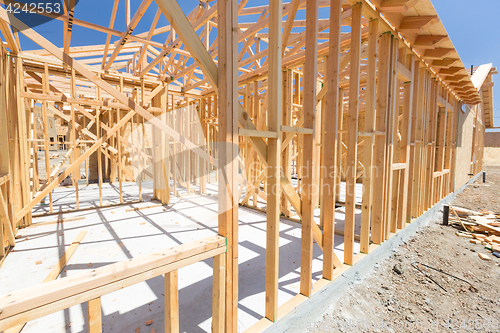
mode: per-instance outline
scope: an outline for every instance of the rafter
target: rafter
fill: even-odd
[[[118,55],[121,49],[126,43],[128,38],[132,33],[135,28],[153,0],[143,0],[126,29],[123,33],[113,53],[107,61],[104,67],[104,70],[108,70],[115,59]]]

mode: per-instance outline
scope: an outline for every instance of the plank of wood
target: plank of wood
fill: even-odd
[[[335,207],[336,169],[337,159],[336,148],[338,144],[339,93],[338,87],[339,83],[340,42],[341,34],[341,16],[342,14],[341,3],[333,0],[330,9],[330,38],[329,55],[327,59],[327,86],[334,87],[326,92],[325,97],[326,108],[325,113],[325,129],[324,142],[332,145],[332,149],[324,149],[324,164],[325,168],[323,196],[321,204],[323,208],[322,222],[324,227],[323,246],[323,277],[328,280],[332,280],[335,254],[334,252],[335,214]]]
[[[402,82],[411,81],[412,79],[412,74],[410,70],[400,62],[398,60],[397,65],[398,79],[402,81]]]
[[[418,46],[422,46],[431,47],[435,44],[436,44],[442,40],[448,38],[448,35],[419,35],[415,40],[413,44],[413,45]],[[442,74],[443,73],[441,69],[440,74]]]
[[[88,307],[89,333],[102,333],[102,327],[101,304],[101,300],[99,296],[98,298],[88,301]]]
[[[487,261],[491,261],[491,259],[488,254],[484,253],[478,253],[478,256],[483,260]]]
[[[296,14],[301,0],[292,0],[291,3],[291,7],[289,12],[287,16],[287,20],[283,30],[282,41],[282,55],[284,55],[290,34],[293,27],[293,22],[294,24]]]
[[[153,208],[155,208],[163,206],[163,204],[154,204],[156,205],[152,205],[143,207],[137,207],[126,209],[126,212],[137,211]]]
[[[349,104],[349,111],[347,121],[347,146],[346,169],[346,201],[344,237],[344,263],[353,265],[354,241],[355,211],[355,192],[356,178],[357,156],[357,140],[358,124],[359,100],[360,76],[360,61],[362,4],[357,4],[352,7],[351,36],[350,65],[350,74],[349,89],[350,93]]]
[[[281,125],[281,129],[283,132],[287,132],[303,134],[313,134],[313,129],[297,127],[288,126],[284,125]]]
[[[87,218],[84,216],[78,216],[80,217],[75,217],[58,219],[50,221],[40,222],[38,222],[34,221],[32,225],[33,227],[45,225],[59,224],[61,223],[74,221],[83,220]]]
[[[3,226],[3,232],[6,234],[8,242],[9,242],[10,246],[15,246],[15,237],[9,217],[9,212],[5,199],[3,195],[2,190],[0,190],[0,219]],[[3,249],[4,243],[3,245],[3,241],[0,245]]]
[[[273,137],[269,137],[268,142],[268,162],[267,179],[268,193],[266,221],[266,294],[265,314],[268,319],[274,322],[277,320],[278,310],[278,293],[279,263],[279,230],[281,189],[280,182],[281,160],[281,147],[282,95],[283,91],[282,86],[282,27],[282,0],[276,0],[269,3],[269,61],[270,67],[269,76],[267,116],[268,132],[277,134]]]
[[[269,131],[255,130],[239,128],[239,135],[242,136],[256,137],[265,138],[273,138],[273,139],[277,137],[277,132],[275,131]]]
[[[500,237],[498,237],[494,235],[491,235],[489,236],[485,238],[484,237],[484,241],[488,242],[489,243],[500,243]]]
[[[19,145],[18,143],[19,153],[19,167],[21,172],[20,175],[20,180],[22,188],[22,193],[23,205],[27,204],[31,199],[32,197],[30,186],[31,181],[29,172],[31,156],[30,157],[29,147],[27,143],[28,136],[27,131],[27,119],[25,110],[26,110],[25,100],[20,95],[21,91],[25,91],[24,76],[24,68],[22,59],[18,58],[15,58],[16,67],[15,76],[15,98],[17,105],[17,109],[18,125]],[[31,225],[32,216],[29,212],[25,217],[24,225]]]
[[[365,138],[364,152],[363,165],[364,163],[363,182],[363,187],[361,217],[361,232],[360,251],[367,254],[369,249],[370,228],[372,212],[372,201],[373,185],[374,181],[373,177],[374,173],[373,168],[373,149],[375,137],[372,135]],[[378,20],[372,20],[369,24],[368,47],[367,81],[366,90],[365,121],[364,130],[371,133],[375,131],[376,79],[376,63],[378,39]]]
[[[405,164],[405,168],[400,171],[400,185],[398,191],[399,192],[397,218],[397,228],[402,229],[406,226],[408,202],[408,191],[410,180],[410,145],[411,139],[412,117],[414,82],[408,81],[403,84],[403,112],[401,121],[398,125],[399,132],[401,136],[400,144],[399,149],[399,161]],[[415,73],[414,60],[413,55],[408,54],[401,60],[405,62],[405,66],[408,67],[411,75],[413,77]]]
[[[81,231],[74,240],[55,266],[54,266],[49,274],[42,283],[44,283],[55,280],[62,271],[80,244],[87,232],[88,231]]]
[[[301,205],[302,221],[301,244],[300,293],[308,298],[311,294],[312,284],[313,227],[314,221],[314,209],[312,201],[314,195],[313,190],[313,174],[314,170],[313,161],[313,151],[314,139],[313,135],[305,135],[303,139],[303,166],[307,171],[306,175],[302,178],[302,190]],[[306,2],[306,50],[304,70],[304,100],[303,104],[304,116],[304,128],[313,128],[316,111],[317,62],[318,50],[317,35],[318,37],[318,0],[311,0]]]
[[[68,249],[60,259],[56,265],[54,266],[49,274],[42,283],[44,283],[55,280],[62,271],[72,256],[78,246],[87,232],[82,230],[77,236]],[[3,333],[20,333],[26,324],[27,323],[23,323],[16,326],[6,329]],[[89,309],[91,308],[89,303]],[[100,304],[99,306],[99,312],[100,310]],[[99,331],[94,331],[97,333]],[[90,314],[90,310],[89,310],[89,314]]]
[[[218,38],[217,42],[219,51],[218,61],[225,65],[217,67],[215,72],[209,69],[203,71],[209,77],[211,81],[218,90],[218,106],[219,114],[218,123],[219,127],[218,142],[224,142],[228,147],[237,146],[239,141],[238,130],[238,122],[236,110],[243,108],[238,101],[237,62],[237,38],[242,34],[237,33],[237,23],[234,19],[238,10],[237,1],[229,1],[217,9],[218,21]],[[237,197],[232,193],[237,193],[238,185],[237,157],[234,149],[220,149],[218,153],[219,162],[226,167],[218,169],[218,180],[219,210],[218,221],[219,233],[227,238],[227,246],[225,280],[226,279],[224,328],[226,332],[236,332],[238,325],[238,239],[239,231]],[[212,59],[204,47],[201,51],[208,62],[212,62],[211,66],[215,67]],[[267,152],[266,145],[262,138],[254,138],[263,144],[263,148]],[[253,126],[243,127],[250,129],[257,129]],[[199,42],[197,35],[193,31],[195,38]]]
[[[6,40],[7,44],[13,53],[16,54],[20,52],[21,50],[11,29],[11,27],[4,22],[0,22],[0,31],[1,29],[3,35]]]
[[[500,235],[500,229],[499,227],[495,227],[488,224],[490,221],[489,222],[486,218],[479,216],[470,216],[477,224],[488,230],[492,232],[494,232]]]
[[[385,175],[384,171],[386,159],[386,154],[385,135],[375,136],[374,159],[374,182],[372,210],[372,220],[371,235],[372,239],[375,244],[381,244],[385,238],[383,233],[385,221],[384,204]],[[391,37],[390,33],[385,33],[380,36],[379,41],[378,81],[376,115],[376,130],[385,133],[387,120],[388,108],[389,73],[390,45]]]
[[[179,333],[179,309],[178,286],[178,272],[179,271],[175,270],[165,274],[164,278],[165,298],[165,333]]]
[[[427,16],[408,16],[404,17],[399,26],[398,31],[409,33],[411,32],[420,33],[422,32],[422,28],[428,24],[437,20],[438,20],[437,15],[431,15]]]
[[[214,256],[213,263],[213,278],[212,301],[212,325],[211,325],[213,333],[224,333],[225,297],[225,270],[226,254],[225,253]]]
[[[459,237],[468,238],[474,238],[472,234],[466,233],[456,232],[455,235]]]
[[[394,152],[397,133],[399,105],[399,98],[396,98],[398,89],[396,65],[399,51],[398,40],[393,36],[391,39],[389,88],[389,111],[388,115],[386,144],[387,148],[387,155],[386,164],[384,169],[386,177],[385,204],[386,213],[385,211],[384,238],[388,238],[389,232],[393,234],[397,231],[396,215],[397,205],[398,204],[397,187],[399,179],[399,173],[392,170],[392,165],[394,161]]]

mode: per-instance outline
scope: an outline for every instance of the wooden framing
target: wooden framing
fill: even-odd
[[[282,53],[281,49],[282,45],[282,26],[281,22],[282,14],[282,0],[270,2],[269,11],[270,24],[269,29],[269,64],[272,69],[269,73],[268,106],[268,113],[267,118],[268,130],[277,134],[273,137],[268,139],[268,161],[267,180],[268,192],[267,201],[268,205],[267,214],[266,270],[266,318],[274,322],[277,318],[278,306],[279,232],[279,226],[281,191],[280,183],[281,173],[281,132],[282,74],[281,63]]]
[[[313,199],[314,194],[313,181],[315,171],[313,167],[314,138],[313,135],[304,135],[302,142],[302,167],[307,171],[302,178],[301,202],[302,226],[302,231],[300,285],[300,293],[308,298],[311,294],[312,288],[312,272],[313,230],[315,225]],[[315,127],[316,105],[316,90],[317,86],[316,81],[317,69],[318,47],[316,40],[318,35],[318,7],[319,5],[317,0],[307,0],[306,5],[306,49],[304,69],[304,89],[303,116],[305,128],[314,128],[316,136],[320,129]]]
[[[475,105],[469,173],[481,172],[484,129],[492,125],[491,115],[482,113],[485,95],[489,100],[492,66],[481,67],[475,79],[471,79],[429,1],[307,0],[275,1],[254,8],[249,0],[204,1],[186,15],[176,0],[142,0],[132,14],[129,0],[125,1],[126,25],[124,32],[114,29],[119,1],[114,0],[109,20],[102,25],[77,19],[71,2],[63,15],[42,14],[63,22],[64,45],[61,49],[0,7],[0,28],[4,42],[0,49],[0,120],[0,259],[14,246],[17,228],[31,225],[32,210],[48,201],[48,213],[61,212],[51,193],[69,176],[75,193],[77,211],[84,207],[80,194],[81,168],[85,165],[86,182],[98,182],[100,208],[108,205],[103,196],[103,186],[118,181],[119,204],[125,204],[124,184],[136,181],[138,201],[144,201],[146,179],[153,182],[153,198],[166,205],[181,192],[205,194],[215,175],[218,192],[218,236],[193,245],[181,245],[182,254],[177,259],[150,266],[137,265],[139,278],[126,275],[130,268],[115,264],[123,274],[120,279],[109,277],[111,266],[98,269],[105,276],[101,282],[80,287],[77,296],[66,293],[79,278],[61,279],[46,288],[62,292],[58,300],[36,288],[0,299],[0,330],[82,302],[88,302],[89,330],[96,333],[102,330],[100,297],[122,283],[133,284],[163,274],[165,279],[165,332],[179,332],[178,268],[213,256],[212,327],[213,332],[238,332],[238,205],[242,205],[266,212],[266,253],[264,317],[247,332],[261,331],[335,279],[372,250],[453,191],[456,176],[457,134],[461,104]],[[279,300],[280,218],[301,222],[300,292],[283,306]],[[70,46],[73,25],[103,32],[107,37],[104,45]],[[323,254],[322,278],[313,285],[313,250],[317,245]],[[150,7],[156,11],[148,30],[137,34],[134,30]],[[43,49],[24,51],[12,31],[18,31]],[[61,163],[51,165],[51,150],[61,145],[67,146]],[[52,127],[67,128],[67,137],[59,143],[52,133]],[[343,237],[343,259],[334,243],[335,235]],[[320,18],[320,9],[328,8],[329,18]],[[337,218],[344,214],[343,231]],[[162,16],[170,23],[159,27]]]
[[[179,268],[224,253],[226,249],[226,240],[222,237],[214,236],[166,250],[160,256],[156,254],[139,258],[135,260],[118,263],[99,268],[94,271],[78,276],[61,279],[46,283],[42,289],[36,286],[5,296],[0,300],[2,311],[0,315],[0,329],[4,330],[10,326],[17,325],[86,301],[91,301],[92,314],[97,306],[97,297],[152,278],[164,274],[171,274]],[[171,285],[176,286],[171,277],[165,281],[169,283],[169,292],[175,292]],[[176,300],[169,300],[170,303]],[[74,290],[78,290],[75,295]]]

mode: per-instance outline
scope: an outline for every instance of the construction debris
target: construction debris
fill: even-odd
[[[456,234],[455,232],[456,236],[460,237],[469,238],[474,238],[474,236],[472,234],[465,232],[466,233],[462,232],[456,232]]]
[[[450,210],[454,216],[449,215],[449,220],[452,226],[462,229],[455,233],[457,237],[471,238],[470,243],[487,245],[484,248],[495,253],[500,251],[500,228],[497,226],[500,225],[500,214],[483,210],[479,212],[464,208],[455,206],[450,206]],[[486,253],[478,253],[479,257],[484,260],[492,260]]]
[[[490,260],[492,259],[486,254],[484,253],[478,253],[478,255],[481,259],[489,261]]]

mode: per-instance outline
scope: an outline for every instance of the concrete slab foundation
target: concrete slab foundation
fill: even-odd
[[[6,259],[0,271],[0,294],[5,294],[41,283],[78,234],[84,230],[88,232],[59,278],[71,276],[116,262],[138,257],[216,234],[218,223],[217,184],[209,184],[206,195],[199,194],[173,197],[171,205],[131,211],[131,208],[143,208],[159,204],[153,201],[50,215],[34,219],[34,225],[19,231],[19,239],[15,248]],[[253,209],[239,207],[239,331],[243,331],[254,324],[264,316],[265,292],[266,215]],[[157,332],[163,332],[164,322],[164,284],[161,276],[102,297],[103,326],[105,332],[132,332],[139,326],[143,332],[150,332],[152,327]],[[212,259],[179,269],[180,332],[211,332]],[[279,305],[283,304],[299,293],[300,268],[301,224],[281,218],[280,232]],[[27,323],[23,333],[56,332],[88,332],[87,308],[85,303]],[[53,193],[55,210],[74,209],[74,188],[57,188]],[[89,208],[98,204],[98,188],[96,184],[80,188],[81,208]],[[315,242],[313,257],[313,283],[321,278],[322,264],[322,252]],[[111,203],[120,203],[115,184],[103,184],[103,199]],[[129,199],[138,199],[137,184],[127,183],[123,186]],[[343,262],[343,236],[335,236],[335,253]],[[343,230],[343,208],[338,208],[336,216],[336,230]],[[33,212],[47,212],[48,206],[38,205]],[[60,219],[85,218],[61,223],[54,222]],[[359,210],[356,221],[356,234],[360,229]],[[153,325],[145,327],[146,320],[153,320]],[[320,212],[316,209],[315,217],[318,224]],[[355,253],[359,253],[359,243],[355,242]],[[143,197],[151,194],[144,190]]]

